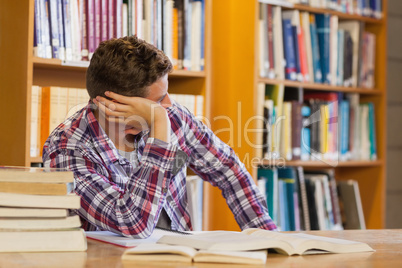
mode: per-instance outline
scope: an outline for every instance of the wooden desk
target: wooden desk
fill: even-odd
[[[294,256],[290,257],[278,254],[269,254],[266,267],[387,267],[402,267],[402,229],[400,230],[365,230],[331,231],[320,231],[306,232],[311,234],[352,240],[368,243],[376,252],[349,254],[330,254],[303,256]],[[120,258],[125,249],[108,244],[88,239],[88,252],[38,253],[0,253],[0,267],[39,267],[43,268],[50,267],[58,267],[56,268],[71,267],[78,268],[83,267],[101,268],[103,267],[112,268],[122,267],[126,268],[135,267],[202,267],[208,268],[219,267],[244,267],[240,265],[195,264],[153,263],[122,263]],[[249,267],[260,267],[258,266],[246,266]]]

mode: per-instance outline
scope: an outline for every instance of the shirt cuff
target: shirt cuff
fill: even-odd
[[[249,228],[257,228],[275,231],[277,231],[277,227],[270,217],[267,215],[255,219],[248,223],[242,228],[243,230]]]
[[[161,140],[150,137],[147,140],[143,153],[142,157],[141,162],[156,166],[165,171],[169,171],[173,173],[176,156],[178,150],[177,146],[170,143],[167,143]]]

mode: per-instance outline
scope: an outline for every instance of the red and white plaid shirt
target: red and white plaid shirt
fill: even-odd
[[[220,189],[237,222],[242,229],[254,227],[271,230],[277,230],[269,215],[264,198],[260,193],[251,177],[232,149],[218,138],[215,134],[184,107],[176,103],[167,109],[171,123],[172,133],[171,144],[150,137],[146,134],[139,136],[135,144],[140,161],[138,166],[134,167],[131,162],[119,154],[115,146],[100,126],[91,109],[91,103],[95,107],[91,101],[88,105],[61,124],[51,133],[43,148],[43,162],[46,167],[66,168],[74,172],[75,180],[75,191],[81,198],[81,207],[77,212],[81,217],[84,230],[107,230],[130,237],[144,238],[149,236],[154,229],[163,206],[171,220],[173,230],[192,230],[186,193],[186,166],[190,168],[204,180],[209,182]],[[178,171],[174,171],[180,151],[185,157],[185,162]]]

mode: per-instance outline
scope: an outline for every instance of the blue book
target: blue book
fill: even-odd
[[[302,106],[301,113],[303,122],[301,123],[303,124],[301,132],[301,160],[305,161],[310,160],[310,156],[311,136],[309,122],[309,118],[311,114],[311,110],[310,107],[306,106]]]
[[[45,57],[44,44],[43,36],[42,31],[43,31],[41,23],[41,5],[40,7],[41,2],[38,0],[34,1],[34,56],[39,57]]]
[[[371,160],[375,160],[377,159],[377,155],[376,136],[375,117],[374,104],[371,102],[368,103],[369,115],[368,114],[369,123],[368,121],[369,126],[369,130],[370,148],[370,158]]]
[[[59,30],[58,19],[57,12],[58,14],[57,0],[48,0],[49,16],[50,36],[51,43],[52,49],[52,57],[56,59],[60,59],[60,51]]]
[[[61,60],[65,60],[65,42],[64,35],[63,16],[63,5],[62,0],[57,0],[57,19],[58,29],[59,49],[59,57]]]
[[[320,56],[318,40],[316,24],[315,23],[315,17],[314,15],[310,15],[310,31],[311,37],[310,35],[311,40],[312,50],[313,70],[314,74],[314,82],[317,83],[322,83],[322,74],[320,62]]]
[[[342,100],[340,104],[340,125],[341,129],[340,134],[340,154],[341,160],[347,160],[348,156],[347,155],[349,151],[349,126],[350,114],[349,112],[350,108],[349,101],[347,100]]]
[[[191,20],[192,6],[190,2],[190,0],[184,0],[184,11],[185,23],[184,38],[184,42],[183,47],[184,45],[183,56],[183,68],[187,70],[191,70],[191,28],[192,30]]]
[[[41,10],[40,10],[42,35],[42,39],[44,46],[44,47],[45,58],[52,58],[52,48],[50,39],[49,18],[49,0],[37,0],[40,2],[40,6]]]
[[[332,15],[326,14],[316,14],[316,20],[318,40],[320,55],[320,63],[322,74],[322,82],[327,84],[331,84],[330,69],[330,16]]]
[[[282,168],[278,168],[278,178],[279,182],[283,181],[283,187],[284,203],[280,204],[286,204],[284,211],[286,219],[286,231],[292,231],[296,230],[295,220],[296,216],[300,216],[296,214],[295,202],[298,200],[298,196],[294,190],[294,186],[296,178],[296,170],[292,167],[286,167]]]
[[[286,189],[286,184],[284,180],[278,180],[278,184],[279,202],[279,224],[278,228],[280,228],[280,231],[289,231],[289,219],[287,209],[288,206],[287,202]]]
[[[202,9],[201,14],[201,62],[200,60],[201,65],[200,66],[201,70],[204,70],[204,66],[205,60],[204,56],[205,44],[204,45],[205,39],[205,0],[201,0],[201,5]]]
[[[296,80],[301,81],[303,81],[303,77],[301,71],[300,55],[299,50],[298,35],[297,30],[297,26],[292,25],[292,29],[293,39],[294,45],[293,46],[295,53],[296,71]]]
[[[257,171],[257,177],[260,181],[261,178],[265,178],[265,193],[263,193],[266,197],[267,205],[269,214],[271,218],[274,222],[276,224],[278,224],[278,206],[279,202],[278,197],[278,177],[277,168],[273,167],[274,168],[259,168]]]
[[[71,15],[70,4],[70,0],[62,0],[63,4],[63,16],[64,38],[65,42],[66,60],[68,61],[72,61],[73,57],[72,56],[72,45],[71,34],[72,36],[71,27],[71,20],[70,13]]]
[[[339,29],[337,32],[338,36],[338,55],[337,70],[336,85],[341,86],[343,86],[344,82],[343,83],[344,65],[344,31],[343,29]]]
[[[284,19],[282,20],[283,26],[283,36],[284,50],[285,62],[286,60],[285,69],[285,78],[289,80],[296,80],[296,66],[295,51],[294,44],[291,21],[290,19]]]

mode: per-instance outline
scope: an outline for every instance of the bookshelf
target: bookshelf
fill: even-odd
[[[0,93],[1,99],[6,100],[1,107],[0,125],[7,126],[0,134],[2,153],[0,157],[0,165],[6,165],[29,166],[33,163],[41,163],[41,157],[30,157],[30,124],[31,90],[32,85],[86,88],[85,79],[88,62],[75,62],[65,63],[58,59],[39,58],[33,56],[34,0],[26,0],[22,2],[2,1],[0,8],[1,20],[1,25],[0,29],[1,39],[0,53],[1,61],[0,69],[1,71],[2,89]],[[205,57],[205,67],[203,71],[174,70],[169,76],[169,92],[184,94],[198,94],[204,96],[204,114],[208,119],[210,107],[210,79],[211,75],[210,60],[210,54],[206,50]],[[210,1],[205,1],[205,47],[209,47],[211,42],[210,33],[211,22],[210,18],[211,10]],[[8,25],[15,25],[9,28]]]
[[[225,0],[213,2],[213,15],[214,27],[212,31],[213,45],[213,54],[212,63],[214,68],[212,83],[212,87],[221,89],[212,91],[213,96],[211,114],[212,118],[223,115],[234,120],[233,135],[229,135],[229,131],[217,134],[220,138],[229,143],[235,150],[255,179],[258,164],[270,165],[270,161],[260,159],[258,151],[251,146],[258,143],[259,135],[252,131],[258,124],[252,120],[253,116],[260,114],[258,89],[258,83],[269,85],[281,85],[311,91],[338,92],[359,94],[361,102],[373,102],[375,106],[375,115],[377,150],[377,161],[362,161],[358,160],[341,162],[301,161],[296,160],[284,162],[288,166],[301,166],[306,170],[313,169],[334,168],[337,180],[344,180],[353,179],[358,180],[367,229],[385,228],[386,132],[386,59],[387,44],[386,42],[387,14],[383,11],[383,17],[378,19],[343,13],[337,11],[317,8],[296,4],[292,7],[283,7],[282,10],[296,10],[319,14],[325,13],[338,16],[339,21],[351,20],[365,23],[365,30],[375,34],[376,43],[375,68],[375,88],[371,89],[353,87],[333,86],[332,85],[263,78],[259,74],[259,33],[258,29],[259,1],[247,3]],[[210,209],[211,215],[210,228],[215,229],[226,229],[237,230],[238,227],[219,192],[211,189],[208,202],[215,205]],[[229,128],[228,123],[223,120],[216,120],[212,126],[214,130]],[[387,0],[383,0],[382,10],[387,11]],[[245,126],[251,131],[244,131]]]

